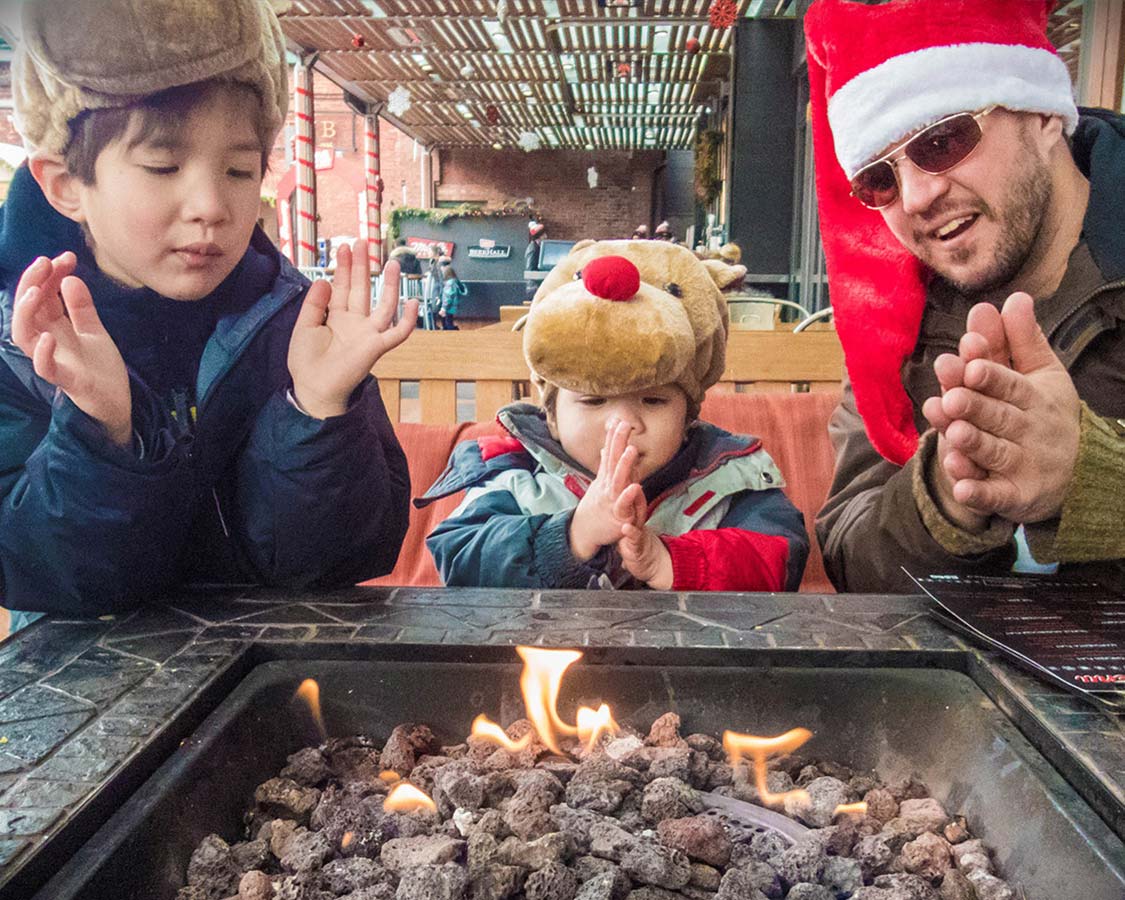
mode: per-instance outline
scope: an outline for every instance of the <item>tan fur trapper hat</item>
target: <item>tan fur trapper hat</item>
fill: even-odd
[[[288,78],[284,39],[271,3],[266,0],[36,0],[23,4],[20,36],[13,64],[13,90],[16,124],[29,149],[64,154],[70,140],[70,123],[85,110],[125,107],[159,91],[215,78],[246,84],[259,92],[274,134],[284,121],[288,104]]]
[[[536,294],[524,324],[524,353],[535,380],[547,399],[551,386],[608,397],[667,384],[678,384],[688,397],[690,417],[696,417],[705,392],[723,373],[729,319],[727,305],[711,273],[686,247],[654,241],[581,241],[548,275]]]

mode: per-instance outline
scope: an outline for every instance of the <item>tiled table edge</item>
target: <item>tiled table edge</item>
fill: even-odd
[[[991,697],[1055,765],[1067,752],[1081,767],[1076,788],[1120,832],[1125,754],[1121,716],[1107,714],[1010,666],[994,654],[972,648],[927,615],[923,597],[905,595],[698,595],[420,588],[363,588],[320,593],[234,592],[178,598],[119,617],[93,621],[43,620],[0,646],[0,890],[173,719],[252,645],[288,647],[333,644],[515,645],[660,648],[810,652],[819,661],[855,654],[852,664],[886,654],[905,659],[912,653],[950,653],[981,675]],[[36,744],[11,737],[46,725],[57,741]]]

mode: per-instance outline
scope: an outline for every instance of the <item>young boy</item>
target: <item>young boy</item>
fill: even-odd
[[[179,582],[345,585],[391,570],[406,530],[409,487],[406,463],[369,372],[376,359],[409,335],[415,315],[389,327],[397,297],[397,272],[388,271],[383,301],[370,312],[367,249],[340,250],[336,280],[310,287],[256,226],[265,164],[284,115],[288,96],[284,40],[266,0],[39,0],[25,5],[22,35],[13,70],[17,120],[30,149],[29,164],[16,173],[0,220],[0,602],[14,610],[89,615],[152,599]]]
[[[697,419],[704,392],[722,375],[727,325],[725,303],[709,272],[687,249],[664,242],[581,243],[545,280],[526,318],[524,352],[542,397],[542,408],[518,402],[499,411],[502,435],[459,444],[444,474],[418,505],[467,488],[463,502],[426,540],[445,584],[537,588],[640,587],[681,590],[797,590],[809,545],[801,513],[783,496],[781,475],[756,438],[733,435]]]
[[[442,268],[442,288],[440,312],[443,330],[459,330],[455,322],[455,316],[459,311],[460,301],[462,297],[468,294],[468,290],[458,278],[454,269],[447,258],[446,263]]]

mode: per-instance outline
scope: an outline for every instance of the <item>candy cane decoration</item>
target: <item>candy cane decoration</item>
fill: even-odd
[[[315,144],[313,87],[313,71],[309,62],[303,58],[295,68],[294,86],[295,96],[297,181],[296,200],[297,230],[297,265],[305,267],[315,266],[317,250]]]
[[[365,173],[366,219],[368,246],[372,274],[380,274],[383,260],[381,230],[381,208],[382,181],[380,173],[379,128],[377,113],[372,112],[365,116]]]

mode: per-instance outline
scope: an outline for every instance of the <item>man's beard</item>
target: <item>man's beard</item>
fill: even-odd
[[[989,265],[968,281],[961,281],[924,259],[936,274],[964,295],[982,294],[1011,283],[1028,261],[1035,247],[1052,198],[1052,187],[1049,167],[1044,163],[1039,161],[1024,138],[1024,158],[1016,162],[1014,168],[1023,173],[1011,186],[999,209],[1000,238]],[[971,260],[974,252],[971,247],[952,255],[952,263],[963,265]],[[982,216],[997,219],[997,211],[986,205],[981,211]]]

